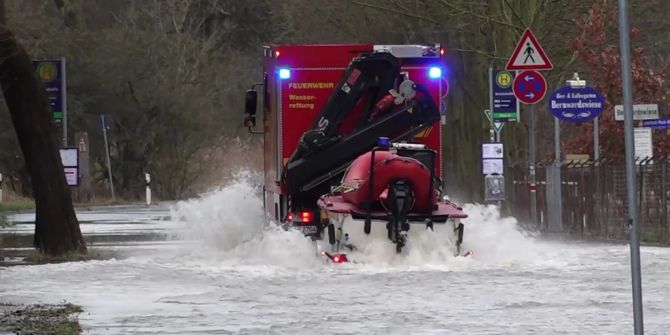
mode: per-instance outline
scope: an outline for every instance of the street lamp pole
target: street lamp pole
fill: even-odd
[[[639,234],[640,230],[637,204],[636,175],[634,147],[632,86],[631,73],[630,44],[628,14],[628,0],[619,0],[619,22],[620,46],[622,73],[625,141],[625,153],[628,199],[628,212],[629,216],[628,223],[630,245],[632,286],[634,314],[634,335],[644,335],[643,320],[641,277]]]

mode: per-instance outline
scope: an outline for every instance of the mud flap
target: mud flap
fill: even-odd
[[[327,233],[328,231],[328,239],[329,243],[331,246],[335,245],[336,241],[335,234],[335,229],[334,224],[330,223],[329,225],[328,223]]]
[[[434,231],[434,228],[433,221],[429,219],[427,219],[425,220],[426,226],[426,230],[431,229],[429,230]]]

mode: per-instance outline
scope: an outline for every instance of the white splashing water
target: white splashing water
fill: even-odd
[[[293,267],[303,267],[320,261],[312,242],[296,231],[285,231],[266,219],[262,206],[262,200],[257,185],[258,175],[248,172],[238,173],[234,182],[222,188],[192,200],[178,203],[171,211],[172,218],[186,224],[177,233],[178,238],[195,241],[199,252],[208,253],[207,257],[230,264],[239,265],[256,265],[260,264]]]
[[[260,265],[298,267],[308,267],[322,262],[318,250],[328,250],[327,241],[321,241],[316,244],[298,232],[282,230],[266,219],[262,207],[262,200],[256,185],[260,176],[247,172],[238,174],[235,181],[227,186],[196,199],[178,203],[172,211],[172,218],[183,222],[185,226],[178,234],[179,238],[197,241],[198,248],[214,254],[207,256],[229,264],[242,265]],[[344,229],[351,237],[351,241],[359,249],[355,252],[349,252],[350,259],[374,267],[409,268],[424,267],[431,268],[447,266],[452,269],[475,264],[488,265],[513,265],[517,263],[529,263],[543,258],[543,250],[550,251],[556,249],[545,242],[539,242],[521,231],[516,220],[510,217],[501,217],[496,207],[477,204],[468,204],[463,207],[469,218],[462,220],[466,228],[462,250],[474,250],[474,257],[454,257],[455,248],[450,225],[435,225],[434,231],[427,230],[421,225],[413,225],[410,231],[408,244],[400,255],[396,253],[394,245],[387,240],[384,223],[373,223],[372,234],[366,236],[363,232],[362,223],[349,219],[345,222]]]
[[[466,226],[467,238],[464,238],[463,248],[474,250],[476,258],[482,262],[493,263],[511,263],[520,262],[527,263],[541,260],[544,252],[554,251],[555,247],[549,243],[537,239],[521,229],[517,220],[512,217],[501,217],[499,210],[495,205],[465,204],[464,211],[470,216],[463,221]]]
[[[188,229],[179,232],[179,238],[198,240],[208,246],[215,247],[224,251],[230,251],[260,234],[265,225],[264,215],[261,200],[253,183],[253,174],[239,175],[235,182],[227,186],[204,195],[200,198],[178,203],[171,211],[173,219],[188,223]]]

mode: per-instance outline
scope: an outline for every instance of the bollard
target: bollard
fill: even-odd
[[[151,205],[151,194],[150,181],[151,183],[150,175],[149,173],[145,173],[145,180],[146,198],[146,204],[147,206]]]
[[[2,183],[2,173],[0,173],[0,203],[4,202],[3,201]]]

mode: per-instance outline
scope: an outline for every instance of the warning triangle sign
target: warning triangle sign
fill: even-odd
[[[553,68],[553,65],[542,48],[537,39],[529,28],[527,28],[516,46],[512,55],[508,61],[506,68],[508,70],[549,70]]]

